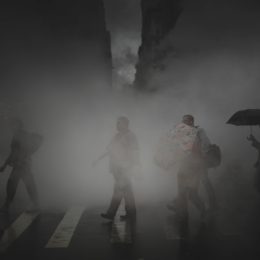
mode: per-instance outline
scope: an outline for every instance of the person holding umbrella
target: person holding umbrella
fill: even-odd
[[[258,150],[258,159],[254,166],[255,166],[256,170],[255,177],[255,184],[256,188],[260,193],[260,142],[253,136],[252,131],[252,126],[260,126],[260,109],[248,109],[246,110],[242,110],[235,113],[227,122],[228,124],[232,124],[238,126],[250,126],[250,136],[246,138],[251,142],[252,146]]]
[[[254,165],[255,169],[256,167],[255,178],[255,186],[259,193],[260,191],[260,143],[251,133],[250,135],[247,139],[250,141],[251,141],[252,146],[257,149],[258,153],[258,158],[255,164]]]

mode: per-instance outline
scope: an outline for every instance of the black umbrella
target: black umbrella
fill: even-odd
[[[260,125],[260,109],[246,109],[248,110],[244,110],[236,112],[227,122],[227,124],[231,124],[239,126],[245,126],[245,125],[249,126]]]

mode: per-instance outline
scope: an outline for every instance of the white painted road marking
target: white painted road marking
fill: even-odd
[[[125,221],[115,220],[112,226],[111,239],[110,238],[111,243],[120,243],[131,244],[132,242],[132,237],[130,223],[127,222],[129,221]]]
[[[46,248],[65,248],[69,246],[71,240],[75,230],[82,215],[84,211],[84,207],[73,207],[67,212],[62,220],[51,237],[46,246]]]
[[[118,211],[117,217],[115,218],[113,223],[112,225],[112,229],[111,233],[110,242],[113,244],[121,244],[119,243],[127,244],[131,244],[132,242],[132,238],[131,225],[132,224],[127,221],[120,221],[120,217],[119,216],[124,214],[124,203],[122,203]]]
[[[28,213],[24,212],[19,216],[9,228],[5,230],[4,234],[0,242],[0,251],[2,252],[8,249],[11,244],[17,239],[18,239],[25,230],[29,227],[39,214],[40,213]]]

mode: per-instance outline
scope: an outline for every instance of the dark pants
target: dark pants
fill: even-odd
[[[131,217],[135,217],[136,215],[136,209],[134,196],[132,186],[131,180],[123,170],[118,169],[113,171],[113,175],[115,180],[113,195],[111,200],[110,205],[107,211],[107,214],[112,217],[114,217],[115,216],[118,209],[123,198],[125,201],[125,206],[126,214]]]
[[[30,169],[30,165],[26,163],[26,164],[21,165],[17,166],[14,166],[7,183],[7,195],[6,199],[5,206],[9,207],[9,206],[13,200],[16,193],[17,187],[21,179],[24,182],[25,186],[30,197],[30,198],[35,205],[37,205],[38,201],[38,196],[36,187],[33,175],[32,174]]]
[[[217,205],[216,197],[214,189],[212,184],[208,176],[208,174],[206,171],[205,173],[202,177],[202,183],[208,196],[209,202],[209,209],[212,210],[216,209]]]
[[[181,167],[177,177],[178,181],[178,197],[177,201],[178,205],[178,210],[181,217],[184,221],[188,221],[188,201],[190,200],[200,212],[202,216],[204,213],[205,215],[205,206],[198,193],[199,184],[201,180],[201,177],[205,174],[204,169],[205,170],[202,164],[200,163],[189,161],[185,161]]]

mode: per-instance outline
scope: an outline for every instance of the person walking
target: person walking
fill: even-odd
[[[130,219],[131,220],[136,220],[136,208],[134,195],[132,185],[132,178],[134,174],[136,168],[140,164],[139,157],[139,147],[138,142],[136,136],[129,128],[129,119],[123,116],[118,118],[116,126],[117,132],[111,141],[107,148],[107,151],[102,155],[98,159],[94,164],[94,165],[103,158],[107,156],[109,157],[109,169],[112,174],[114,178],[114,189],[112,198],[109,206],[106,212],[101,214],[101,218],[102,217],[109,220],[113,220],[116,214],[122,200],[124,199],[125,205],[126,215],[121,216],[122,220]]]
[[[23,122],[19,119],[15,119],[11,122],[14,133],[13,138],[11,142],[11,151],[8,157],[0,169],[0,172],[4,172],[7,167],[13,167],[7,183],[6,192],[6,197],[5,202],[0,211],[8,212],[10,206],[14,199],[19,182],[21,179],[24,183],[30,198],[32,202],[32,207],[28,211],[38,211],[38,194],[35,182],[34,177],[31,171],[31,156],[38,148],[42,140],[41,136],[37,134],[31,134],[24,130]]]
[[[202,181],[209,195],[209,200],[212,207],[215,202],[215,195],[214,190],[207,176],[207,166],[203,156],[209,147],[210,143],[208,138],[204,130],[194,125],[194,117],[191,115],[184,115],[181,123],[179,124],[171,131],[170,136],[172,138],[175,148],[176,158],[178,158],[178,162],[179,168],[177,176],[177,180],[178,192],[177,197],[172,204],[168,204],[168,208],[171,210],[176,210],[183,222],[187,224],[188,220],[188,201],[190,200],[200,212],[201,218],[203,220],[205,219],[206,211],[205,205],[198,193],[199,186]]]

